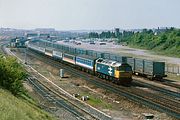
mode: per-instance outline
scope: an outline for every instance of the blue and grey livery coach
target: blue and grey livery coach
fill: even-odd
[[[49,56],[50,57],[54,56],[53,55],[53,48],[45,48],[45,55]]]
[[[44,55],[45,51],[45,48],[35,45],[31,44],[28,44],[27,47],[32,50],[34,50],[40,53],[43,53]]]
[[[53,58],[56,60],[62,60],[63,54],[63,53],[57,50],[53,50]]]
[[[66,62],[67,63],[75,65],[76,60],[75,62],[76,59],[76,56],[74,55],[69,54],[65,53],[64,52],[62,60]]]
[[[89,73],[94,74],[94,73],[95,69],[94,71],[95,66],[94,68],[95,64],[95,62],[96,58],[90,56],[84,55],[80,55],[76,56],[76,67],[81,70]]]

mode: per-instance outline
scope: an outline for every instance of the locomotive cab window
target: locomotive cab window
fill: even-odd
[[[102,62],[104,60],[100,59],[96,62]]]
[[[121,66],[119,67],[120,71],[132,71],[132,68],[129,66]]]
[[[119,67],[120,71],[126,71],[126,66],[121,66]]]
[[[118,71],[119,71],[119,67],[114,68]]]

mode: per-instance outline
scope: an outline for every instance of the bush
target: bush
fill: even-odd
[[[1,56],[0,59],[0,86],[1,86],[6,89],[10,91],[11,93],[15,95],[19,95],[24,92],[23,84],[23,80],[26,78],[26,74],[25,71],[22,66],[18,63],[17,62],[15,58],[11,57],[5,57]]]

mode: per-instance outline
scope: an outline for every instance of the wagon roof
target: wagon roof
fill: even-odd
[[[96,57],[85,55],[77,55],[77,57],[86,58],[87,59],[94,60],[98,59]]]

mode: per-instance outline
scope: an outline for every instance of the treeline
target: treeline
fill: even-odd
[[[135,47],[144,48],[149,50],[153,50],[162,54],[171,55],[171,56],[180,57],[180,29],[171,28],[166,30],[165,31],[158,34],[154,33],[152,30],[148,30],[144,29],[142,32],[136,33],[127,39],[126,40],[129,44],[130,46]]]
[[[129,46],[134,47],[146,49],[151,50],[153,50],[162,54],[170,55],[171,56],[180,57],[180,29],[172,28],[168,28],[170,29],[158,30],[154,31],[150,29],[144,29],[140,32],[123,31],[122,33],[119,33],[115,35],[115,38],[119,38],[117,42],[126,42]],[[89,37],[98,38],[114,38],[114,34],[116,33],[110,32],[103,32],[99,34],[95,33],[89,34]],[[107,36],[109,37],[106,37]]]
[[[107,31],[109,32],[103,32],[99,34],[95,32],[93,32],[89,33],[89,38],[116,38],[116,36],[114,32]]]
[[[134,32],[130,31],[117,32],[113,32],[109,31],[105,32],[103,30],[103,32],[98,34],[97,32],[93,32],[89,33],[89,38],[102,38],[100,39],[105,38],[117,38],[122,40],[122,38],[126,38],[134,34]]]
[[[11,57],[6,57],[2,55],[0,55],[0,86],[3,88],[8,90],[13,94],[17,96],[20,95],[25,92],[24,88],[23,87],[23,81],[26,77],[27,76],[26,73],[21,65],[17,62],[15,58]]]

